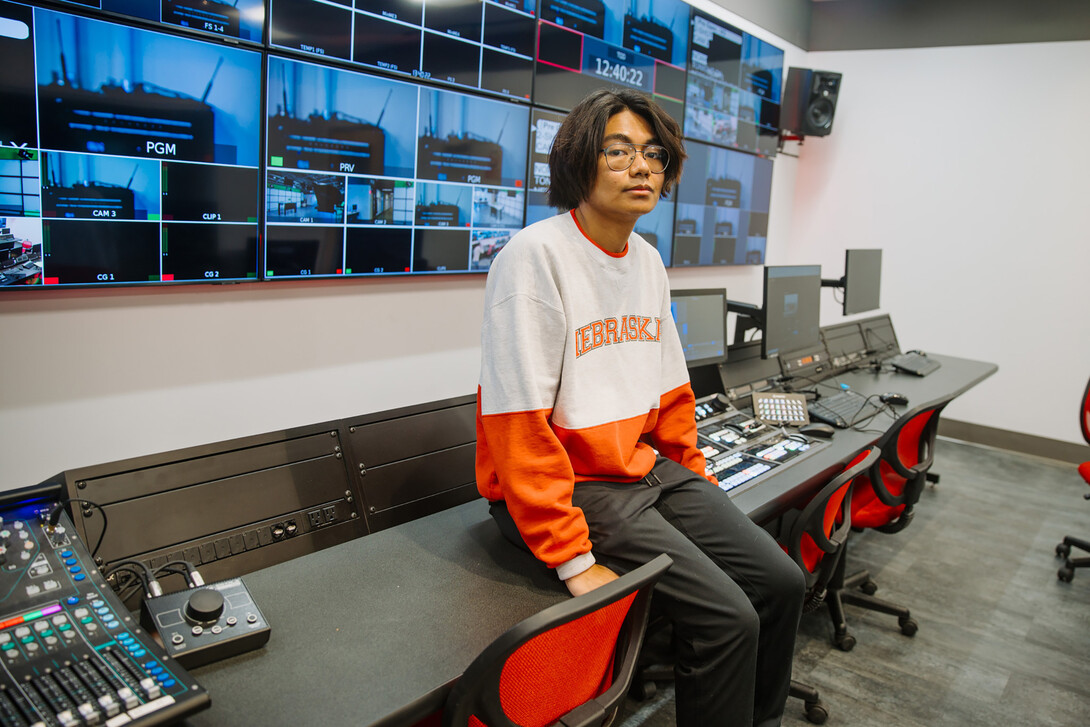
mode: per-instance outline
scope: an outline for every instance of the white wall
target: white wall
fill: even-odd
[[[214,286],[96,290],[5,291],[0,302],[0,491],[32,484],[67,469],[357,415],[476,392],[484,276],[463,277],[291,282]],[[759,268],[684,270],[675,275],[678,287],[725,286],[741,300],[760,302]],[[791,216],[794,172],[793,162],[775,164],[769,235],[770,250],[786,242]],[[698,6],[786,49],[788,65],[800,65],[805,53],[707,1],[697,0]]]
[[[807,139],[801,149],[794,200],[794,213],[785,262],[821,262],[828,278],[841,274],[845,247],[883,247],[882,309],[891,313],[902,348],[917,348],[997,362],[1000,372],[950,405],[944,417],[1081,444],[1077,421],[1078,400],[1090,374],[1090,150],[1083,132],[1090,114],[1090,41],[917,49],[809,53],[809,67],[843,72],[844,78],[831,136]],[[839,318],[829,290],[823,300],[823,324]]]
[[[0,392],[0,490],[32,484],[65,469],[313,423],[474,392],[479,361],[478,339],[483,295],[483,277],[455,279],[344,281],[99,291],[45,291],[5,297],[0,303],[0,357],[6,381]]]

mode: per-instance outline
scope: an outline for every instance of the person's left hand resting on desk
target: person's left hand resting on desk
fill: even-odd
[[[566,585],[573,596],[580,596],[598,587],[618,578],[618,575],[611,570],[599,564],[594,564],[588,569],[566,580]]]

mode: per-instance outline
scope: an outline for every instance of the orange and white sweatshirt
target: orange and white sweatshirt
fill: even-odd
[[[607,253],[584,234],[571,212],[538,222],[517,233],[494,259],[488,275],[482,336],[482,362],[478,394],[476,472],[478,491],[490,501],[503,500],[529,549],[564,580],[578,574],[595,563],[583,512],[571,504],[575,482],[593,480],[633,482],[651,472],[658,452],[705,477],[705,458],[696,445],[694,398],[670,307],[669,282],[658,251],[635,233],[622,254]]]

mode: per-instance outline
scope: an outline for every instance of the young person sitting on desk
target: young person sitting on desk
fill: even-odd
[[[695,401],[671,312],[669,282],[658,252],[633,231],[638,217],[651,211],[679,178],[684,154],[679,125],[648,97],[633,91],[598,90],[587,97],[569,115],[556,135],[550,157],[549,205],[570,211],[527,227],[512,238],[493,261],[487,278],[477,422],[477,483],[502,531],[556,571],[574,596],[584,593],[666,552],[675,561],[656,587],[656,601],[675,626],[677,725],[778,725],[787,699],[796,631],[803,601],[803,575],[766,532],[752,523],[705,474],[705,458],[696,445]]]

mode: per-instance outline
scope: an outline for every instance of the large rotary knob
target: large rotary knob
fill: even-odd
[[[208,588],[202,588],[190,595],[185,607],[185,615],[191,621],[199,623],[208,623],[215,622],[224,611],[224,597],[219,591]]]

